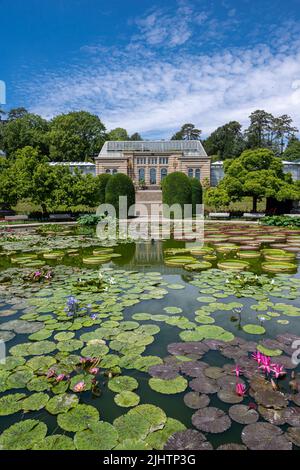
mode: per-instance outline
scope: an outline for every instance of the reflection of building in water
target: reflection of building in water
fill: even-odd
[[[163,243],[158,241],[153,242],[149,241],[150,242],[136,242],[136,246],[135,255],[133,260],[133,264],[137,265],[152,264],[163,264],[163,258],[164,260],[163,251]]]

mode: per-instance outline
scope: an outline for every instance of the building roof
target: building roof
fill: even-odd
[[[82,167],[94,167],[95,165],[94,163],[88,162],[49,162],[49,165],[52,166],[60,165],[67,166],[72,166],[77,167],[75,166]]]
[[[172,140],[168,141],[107,141],[103,146],[98,157],[119,156],[124,152],[149,152],[153,153],[176,152],[181,152],[185,155],[201,156],[206,157],[207,155],[200,141],[198,140]]]

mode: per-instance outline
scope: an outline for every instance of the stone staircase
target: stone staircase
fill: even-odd
[[[159,205],[162,204],[162,191],[160,190],[150,189],[152,190],[140,190],[136,191],[136,216],[145,217],[151,218],[159,216]]]

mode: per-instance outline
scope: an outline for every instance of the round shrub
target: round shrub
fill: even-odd
[[[96,178],[97,198],[98,204],[101,204],[105,203],[105,195],[106,187],[108,182],[111,177],[111,175],[107,173],[105,173],[98,175]]]
[[[122,173],[118,173],[111,176],[108,181],[105,192],[105,203],[113,205],[115,209],[118,217],[119,213],[119,196],[127,196],[127,213],[130,206],[135,204],[135,189],[132,180],[126,175]]]
[[[162,195],[163,203],[170,206],[174,204],[179,204],[183,208],[184,204],[192,204],[192,189],[190,179],[184,173],[178,172],[171,173],[162,180]]]
[[[192,191],[192,200],[193,214],[197,213],[196,212],[196,205],[198,204],[202,204],[202,186],[200,182],[197,178],[190,178],[190,182]]]

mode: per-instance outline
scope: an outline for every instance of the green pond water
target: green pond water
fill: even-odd
[[[198,429],[192,423],[192,417],[198,410],[185,405],[184,396],[193,390],[189,384],[195,377],[182,373],[179,366],[185,362],[199,361],[220,369],[212,370],[219,377],[226,375],[234,378],[234,365],[239,362],[237,346],[231,357],[209,347],[198,357],[192,354],[170,354],[167,346],[173,343],[184,343],[223,339],[228,347],[237,337],[250,343],[242,358],[249,357],[259,344],[266,347],[263,351],[279,363],[283,356],[290,361],[292,350],[282,351],[277,336],[282,334],[300,336],[300,280],[297,253],[297,235],[270,230],[270,241],[258,240],[267,233],[263,228],[232,227],[226,241],[211,240],[211,233],[221,236],[228,229],[219,225],[207,230],[205,244],[215,253],[216,259],[210,260],[211,268],[201,271],[188,271],[182,266],[170,267],[164,262],[169,256],[164,251],[172,249],[192,249],[200,243],[171,240],[115,244],[111,250],[117,256],[100,265],[84,264],[83,259],[97,256],[92,252],[102,246],[93,237],[78,235],[52,235],[2,234],[0,241],[0,338],[5,341],[7,355],[17,357],[19,362],[11,366],[0,364],[0,447],[13,449],[24,448],[43,448],[41,443],[45,436],[68,436],[68,440],[60,445],[64,448],[74,448],[73,439],[77,448],[86,448],[86,443],[80,445],[79,433],[86,433],[86,439],[93,442],[94,436],[88,437],[88,424],[71,431],[62,422],[59,414],[52,414],[46,409],[48,400],[63,394],[76,395],[80,404],[90,405],[99,411],[100,420],[111,424],[108,434],[118,431],[121,425],[113,421],[136,408],[119,406],[115,401],[117,392],[110,390],[108,372],[137,379],[138,387],[125,387],[139,396],[139,405],[150,404],[160,408],[166,414],[146,431],[140,422],[132,421],[132,427],[141,425],[141,435],[132,435],[128,425],[108,441],[102,440],[101,431],[94,430],[104,448],[126,448],[141,449],[162,448],[172,433],[185,429]],[[291,440],[288,429],[300,427],[300,411],[297,392],[291,392],[289,382],[293,379],[299,382],[300,367],[285,367],[287,375],[277,382],[287,401],[285,408],[293,408],[298,417],[278,425],[286,441],[278,443],[278,448],[285,445],[298,450],[298,437]],[[221,270],[217,264],[223,261],[238,259],[239,248],[224,252],[218,250],[219,244],[231,243],[234,231],[246,234],[250,231],[248,244],[262,253],[258,259],[242,259],[249,263],[245,271]],[[171,386],[159,391],[150,388],[148,366],[161,364],[164,360],[166,364],[175,361],[178,369],[174,376],[183,378],[183,391],[174,394]],[[262,250],[277,242],[276,235],[283,251],[293,254],[293,269],[287,273],[266,272],[262,266],[265,261]],[[228,429],[209,432],[199,428],[213,448],[229,443],[244,444],[241,435],[245,425],[232,420]],[[91,375],[78,364],[80,356],[98,357],[99,372],[95,377],[97,383],[96,388],[90,384]],[[74,379],[73,385],[82,379],[85,383],[85,391],[75,394],[67,378],[59,383],[53,378],[46,379],[47,370],[57,368],[56,375],[62,372]],[[238,402],[225,403],[216,393],[205,392],[210,400],[208,407],[216,407],[228,415],[229,408]],[[245,380],[247,391],[240,404],[254,404],[256,409],[263,402],[250,392],[250,377],[240,377]],[[25,428],[15,428],[20,434],[19,442],[7,434],[9,427],[33,419],[27,438]],[[83,310],[78,314],[68,317],[65,308],[69,296],[74,296]],[[20,402],[15,408],[1,399],[20,393],[13,401]],[[55,259],[45,259],[43,253],[58,250],[62,253]],[[21,256],[34,254],[33,259],[20,263],[11,260]],[[23,404],[24,399],[39,393],[33,406]],[[166,417],[176,420],[173,432],[168,432]],[[69,345],[62,335],[54,337],[62,332],[71,333]],[[49,367],[38,362],[44,355],[49,359]],[[258,412],[258,423],[267,422],[264,415]],[[39,280],[33,279],[36,271],[42,272]],[[42,378],[43,385],[35,386],[35,380]],[[35,432],[42,422],[48,427]],[[50,270],[52,278],[48,280],[43,278]],[[194,255],[196,261],[202,260],[203,255]],[[149,357],[153,358],[144,363],[140,358]],[[47,437],[50,449],[56,447]],[[38,358],[33,369],[32,358]],[[276,404],[272,410],[284,408]],[[37,345],[35,350],[29,348],[31,344]],[[69,356],[77,356],[70,363]],[[111,359],[111,365],[102,363]]]

